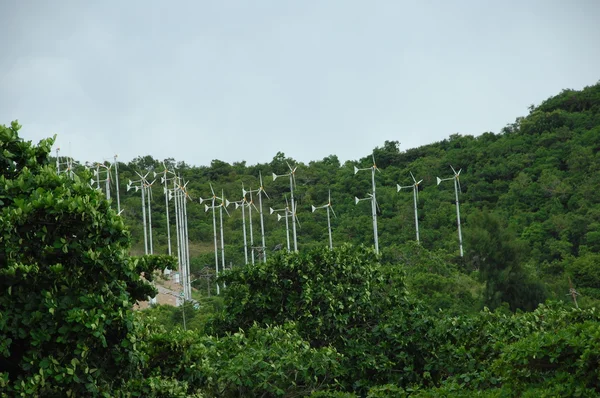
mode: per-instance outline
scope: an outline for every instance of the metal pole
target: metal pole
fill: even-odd
[[[246,228],[245,207],[246,204],[245,195],[241,202],[242,211],[243,227],[243,233],[244,247],[245,263],[247,266],[248,262],[248,258],[247,241]]]
[[[461,229],[460,214],[459,205],[458,190],[457,179],[456,174],[454,178],[455,196],[456,204],[457,218],[458,232],[459,240],[460,256],[463,257],[463,249],[462,236]]]
[[[292,223],[293,231],[294,247],[294,251],[297,252],[298,251],[297,244],[296,223],[295,207],[293,189],[293,171],[291,171],[290,174],[290,189],[291,193],[292,215]],[[286,221],[287,223],[287,219],[286,217]]]
[[[117,155],[114,156],[115,176],[116,193],[117,199],[117,208],[119,214],[121,212],[120,201],[119,185],[118,170],[118,166]]]
[[[259,172],[260,181],[259,200],[259,210],[261,225],[261,234],[263,253],[263,262],[266,262],[266,245],[265,240],[264,225],[263,216],[262,195],[263,185],[261,172]]]
[[[222,202],[220,207],[219,208],[220,221],[221,247],[221,251],[222,269],[224,272],[225,268],[225,252],[224,243],[223,222],[223,214],[222,216],[223,210],[224,202]],[[224,200],[224,198],[221,199]],[[224,287],[225,289],[225,284]]]
[[[284,215],[285,213],[286,229],[287,245],[287,249],[289,253],[291,251],[290,244],[289,221],[288,223],[288,207],[286,206]]]
[[[106,199],[109,200],[110,198],[110,170],[107,166],[106,169],[106,173],[107,171],[106,179],[105,183],[106,183],[105,187],[106,195]]]
[[[249,210],[249,223],[250,237],[251,257],[251,261],[254,266],[255,263],[255,259],[254,250],[255,250],[253,238],[252,214],[252,208],[253,202],[252,189],[249,190],[250,195]]]
[[[145,190],[143,180],[141,183],[142,209],[143,211],[143,221],[144,237],[144,241],[145,253],[147,256],[148,252],[148,245],[146,225],[146,215],[145,194]]]
[[[376,196],[375,173],[375,167],[372,167],[372,193],[373,191],[372,198],[372,210],[373,222],[374,236],[375,252],[379,255],[378,235],[377,224],[377,215],[376,208],[377,210],[376,200]]]
[[[177,247],[178,270],[180,274],[180,276],[182,271],[181,266],[180,245],[179,240],[179,223],[178,208],[176,188],[176,179],[174,179],[173,182],[173,196],[175,212],[176,233]],[[183,280],[182,278],[181,281]]]
[[[168,246],[168,253],[170,257],[172,253],[171,242],[170,226],[169,207],[168,198],[167,177],[167,171],[165,168],[164,175],[164,186],[165,202],[166,216],[167,224]]]
[[[329,241],[330,249],[333,249],[332,239],[332,235],[330,219],[330,209],[328,204],[326,211],[327,210],[328,229],[329,235]]]
[[[216,224],[215,203],[215,199],[213,194],[212,204],[213,224],[214,239],[215,255],[215,278],[218,278],[219,271],[218,268],[218,250],[217,235]],[[217,295],[220,294],[220,288],[218,282],[216,282],[216,285]]]
[[[56,160],[57,174],[60,174],[60,167],[59,156],[59,152],[60,148],[57,148],[56,151]]]
[[[187,210],[187,197],[186,192],[182,192],[183,206],[183,216],[184,232],[185,246],[184,246],[186,250],[185,254],[186,262],[186,274],[187,278],[186,280],[186,284],[188,295],[188,299],[192,299],[191,290],[190,262],[189,257],[189,238],[188,233]]]
[[[418,187],[415,183],[415,185],[413,185],[414,207],[415,220],[416,232],[416,236],[417,242],[421,243],[420,242],[419,233],[418,219],[417,206],[417,193]]]
[[[152,186],[148,185],[147,195],[148,215],[148,222],[149,238],[149,242],[150,254],[153,254],[153,242],[152,233],[151,212],[151,187]]]

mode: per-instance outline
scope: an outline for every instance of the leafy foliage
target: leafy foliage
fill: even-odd
[[[154,294],[154,289],[140,275],[150,279],[154,268],[174,263],[170,258],[131,258],[127,256],[129,237],[123,223],[100,194],[79,181],[72,181],[58,175],[47,164],[52,140],[44,140],[37,147],[22,141],[17,134],[19,126],[14,122],[9,129],[0,125],[2,149],[0,184],[0,333],[0,374],[4,372],[7,391],[13,394],[34,395],[78,395],[109,393],[127,377],[133,375],[143,358],[137,353],[136,325],[131,308],[135,302]]]

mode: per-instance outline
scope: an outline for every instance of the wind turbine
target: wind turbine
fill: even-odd
[[[173,189],[168,191],[169,196],[169,200],[174,198],[175,208],[178,256],[178,262],[182,277],[182,283],[184,290],[184,299],[190,300],[192,298],[191,293],[191,284],[189,266],[189,243],[187,217],[187,199],[192,200],[186,189],[187,182],[182,184],[183,181],[180,176],[176,176],[173,180]]]
[[[151,200],[153,196],[152,193],[152,186],[156,180],[149,182],[146,179],[145,182],[144,180],[147,197],[148,213],[148,220],[149,240],[150,254],[153,254],[153,243],[152,230],[151,207]],[[109,190],[107,187],[107,191],[109,192]],[[108,182],[107,185],[108,187]]]
[[[158,173],[155,170],[154,175],[155,179],[159,175],[161,175],[161,181],[164,185],[163,190],[165,197],[165,205],[167,226],[168,244],[168,254],[171,255],[172,253],[171,243],[170,222],[169,210],[168,199],[168,185],[167,185],[169,181],[175,179],[175,172],[170,170],[166,166],[163,161],[164,170]],[[174,175],[171,178],[167,177],[168,174]]]
[[[264,228],[263,210],[262,201],[262,196],[263,192],[268,199],[269,197],[265,190],[263,184],[262,175],[259,171],[259,176],[260,186],[255,190],[243,190],[244,198],[246,194],[250,194],[250,201],[248,204],[249,208],[250,222],[251,246],[253,251],[252,254],[252,262],[254,265],[254,249],[260,249],[259,252],[260,257],[262,257],[263,262],[266,262],[266,250]],[[262,247],[254,247],[253,240],[252,220],[251,217],[252,211],[251,207],[253,206],[257,211],[259,211],[261,227],[261,237]],[[259,203],[259,209],[255,206],[252,198],[254,193],[258,193]]]
[[[264,188],[262,177],[262,174],[259,170],[259,177],[260,185],[258,189],[259,205],[259,212],[261,224],[261,234],[262,244],[263,262],[266,262],[266,248],[264,228],[263,212],[262,199],[262,194],[264,193],[266,197],[270,199]]]
[[[450,166],[454,174],[452,177],[443,179],[437,176],[437,186],[443,181],[450,180],[454,180],[455,196],[457,219],[458,230],[459,242],[460,256],[463,257],[463,247],[462,238],[460,217],[459,200],[458,194],[459,190],[463,193],[460,187],[459,176],[462,169],[459,169],[458,172],[454,169],[452,165]]]
[[[117,204],[117,209],[119,215],[121,213],[120,200],[119,185],[118,170],[118,165],[117,156],[115,153],[114,157],[114,161],[113,163],[115,171],[115,184],[116,188]]]
[[[246,223],[245,208],[248,204],[247,199],[246,201],[245,190],[242,182],[242,189],[243,197],[239,201],[233,202],[229,202],[234,204],[236,209],[241,206],[242,212],[242,220],[243,236],[244,248],[245,264],[248,265],[248,249],[247,244]]]
[[[326,208],[327,212],[328,229],[329,237],[329,243],[330,249],[333,249],[332,236],[331,224],[330,219],[330,209],[332,213],[333,212],[334,217],[338,218],[337,217],[333,209],[331,202],[331,193],[329,189],[329,194],[328,203],[322,206],[316,207],[313,204],[312,209],[313,213],[316,209]]]
[[[225,199],[224,195],[224,191],[222,189],[222,194],[220,199],[221,203],[219,205],[220,226],[221,242],[221,251],[222,269],[224,272],[225,268],[225,252],[224,243],[223,222],[223,211],[224,209],[228,216],[230,216],[229,211],[228,213],[227,207],[230,203]]]
[[[295,174],[297,166],[293,168],[286,162],[290,171],[288,174],[278,175],[274,173],[272,174],[273,178],[273,182],[277,177],[289,176],[290,185],[291,201],[292,209],[295,215],[295,208],[296,210],[294,199],[294,191],[293,191],[295,183]],[[294,244],[294,251],[298,252],[297,246],[297,242],[296,223],[297,217],[295,216],[292,219],[293,236]]]
[[[418,219],[417,207],[418,199],[418,189],[419,184],[423,181],[422,179],[417,182],[411,171],[410,174],[412,178],[414,183],[412,185],[406,186],[401,186],[397,183],[397,189],[398,193],[401,189],[413,188],[414,206],[415,223],[416,231],[416,236],[417,242],[420,242],[419,232]]]
[[[279,221],[283,218],[285,218],[286,226],[287,248],[288,252],[292,251],[291,250],[290,246],[290,242],[289,225],[288,218],[291,212],[289,208],[288,202],[286,197],[286,205],[284,208],[276,209],[270,208],[270,212],[271,216],[274,213],[284,212],[284,216],[281,216],[281,214],[277,214],[278,220]]]
[[[216,214],[215,209],[218,207],[215,203],[216,200],[222,198],[217,197],[211,183],[210,186],[211,191],[212,195],[211,199],[211,205],[205,204],[205,213],[212,209],[213,223],[214,244],[215,262],[215,277],[218,277],[219,272],[218,259],[218,242],[217,237],[216,218]],[[220,294],[220,288],[218,282],[216,286],[217,294]],[[201,204],[208,199],[199,198],[199,203]]]
[[[136,174],[141,178],[135,181],[129,180],[127,187],[127,191],[134,188],[136,192],[141,189],[142,208],[143,220],[144,243],[145,249],[145,254],[148,254],[148,242],[146,220],[146,208],[145,199],[146,195],[145,190],[146,177],[147,177],[149,173],[143,176],[136,171]],[[97,164],[96,176],[98,177],[99,164]],[[93,184],[93,178],[92,181]]]
[[[375,171],[381,172],[377,167],[375,162],[374,155],[372,155],[373,163],[372,167],[364,168],[358,168],[354,165],[354,174],[356,174],[360,171],[367,170],[371,170],[372,182],[372,193],[368,194],[368,198],[364,198],[360,199],[355,196],[355,204],[358,204],[359,201],[366,200],[370,200],[371,202],[373,225],[374,237],[375,253],[379,254],[378,236],[377,223],[377,209],[376,192],[375,175]]]

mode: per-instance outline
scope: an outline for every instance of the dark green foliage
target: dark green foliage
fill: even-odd
[[[143,274],[150,280],[154,269],[174,264],[172,259],[148,257],[131,259],[127,256],[129,236],[121,220],[99,193],[78,180],[72,181],[63,176],[57,176],[54,169],[47,165],[52,140],[44,140],[37,147],[21,140],[17,134],[19,126],[14,122],[9,129],[0,125],[0,135],[2,148],[0,176],[0,315],[0,373],[4,390],[12,395],[73,396],[107,394],[135,373],[143,358],[136,351],[138,326],[130,309],[135,302],[155,293],[153,288],[139,276]]]
[[[315,349],[302,339],[295,329],[295,325],[289,323],[282,326],[265,327],[253,326],[246,331],[240,331],[220,338],[202,335],[197,332],[174,331],[170,333],[156,333],[151,337],[147,347],[149,371],[182,381],[187,385],[189,393],[202,393],[212,397],[247,397],[304,396],[323,386],[336,386],[335,379],[342,373],[341,362],[342,357],[333,349],[327,347]]]
[[[492,309],[499,307],[503,303],[507,303],[512,310],[520,309],[527,310],[532,310],[545,299],[545,293],[542,285],[533,278],[522,265],[525,250],[522,243],[518,242],[514,235],[506,225],[502,225],[500,218],[492,213],[475,211],[468,218],[468,226],[465,230],[465,244],[467,248],[467,258],[471,267],[478,270],[481,278],[485,282],[484,303]]]

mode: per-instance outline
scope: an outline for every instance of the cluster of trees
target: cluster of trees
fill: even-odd
[[[510,303],[511,308],[532,309],[542,296],[561,299],[568,290],[568,274],[572,277],[575,286],[591,298],[600,298],[595,291],[600,285],[594,281],[596,259],[600,249],[600,215],[597,188],[600,184],[600,117],[597,104],[600,100],[600,83],[580,91],[566,90],[531,109],[527,117],[518,119],[499,134],[485,133],[477,137],[455,134],[443,141],[401,152],[398,142],[388,141],[373,151],[380,172],[376,176],[378,187],[380,247],[390,248],[415,240],[412,196],[396,192],[396,184],[411,184],[410,171],[420,180],[419,219],[421,245],[432,252],[443,251],[453,257],[450,261],[465,270],[483,270],[484,279],[499,278],[504,280],[495,284],[505,292],[499,294],[488,284],[483,304],[494,308],[504,302]],[[278,153],[271,162],[249,166],[242,162],[230,164],[215,159],[209,166],[194,167],[168,159],[164,160],[167,166],[176,166],[186,180],[193,198],[210,196],[210,183],[232,200],[240,199],[242,183],[247,188],[257,188],[259,172],[263,174],[265,187],[271,199],[265,201],[265,207],[281,208],[289,191],[288,181],[271,180],[271,173],[281,174],[288,171],[287,163],[297,165],[295,195],[301,227],[298,231],[298,247],[304,251],[327,243],[326,212],[311,212],[311,206],[327,203],[329,190],[337,216],[332,220],[334,246],[346,241],[358,245],[373,242],[370,207],[354,205],[354,196],[363,197],[370,189],[370,176],[362,173],[354,174],[354,166],[367,167],[372,164],[371,153],[356,162],[341,163],[335,155],[305,165]],[[212,240],[212,218],[201,205],[192,203],[188,207],[193,272],[198,276],[206,266],[214,263]],[[231,217],[225,217],[225,243],[226,261],[236,266],[244,263],[241,211],[231,210]],[[436,176],[445,177],[451,173],[450,164],[461,169],[461,210],[465,239],[465,259],[459,259],[453,186],[449,184],[436,185]],[[132,232],[133,253],[141,253],[143,239],[139,196],[129,192],[124,199],[124,219]],[[153,223],[157,252],[166,253],[166,226],[164,201],[158,200],[153,203]],[[271,251],[278,244],[285,246],[285,226],[267,213],[265,226],[267,250]],[[163,170],[162,162],[147,156],[119,166],[124,181],[135,176],[134,170]],[[531,297],[512,297],[512,292],[531,290]],[[539,281],[543,286],[530,285],[529,280]],[[156,187],[155,197],[161,197],[160,187]],[[582,268],[576,264],[590,264]]]
[[[17,122],[0,129],[0,396],[240,397],[245,396],[379,397],[496,396],[597,396],[600,391],[600,315],[595,308],[599,296],[598,198],[600,135],[600,84],[578,92],[566,91],[548,100],[498,135],[486,134],[477,138],[456,136],[442,142],[401,153],[394,142],[374,150],[384,183],[380,193],[382,254],[377,256],[364,242],[370,242],[369,216],[354,208],[351,199],[369,185],[333,156],[298,169],[298,196],[301,206],[325,202],[330,188],[338,214],[336,248],[330,251],[318,218],[302,223],[300,253],[273,252],[266,263],[236,266],[220,278],[227,287],[219,298],[200,297],[201,310],[187,310],[188,331],[178,325],[186,308],[156,307],[139,313],[132,310],[134,303],[156,294],[151,283],[156,270],[175,266],[171,256],[131,256],[139,242],[134,225],[131,235],[126,226],[137,218],[135,196],[124,196],[125,216],[120,218],[101,193],[88,187],[89,174],[73,180],[57,174],[50,157],[52,138],[33,145],[19,138]],[[451,163],[463,168],[466,258],[457,257],[450,188],[422,190],[422,244],[413,243],[412,212],[409,198],[402,199],[390,188],[411,170],[431,183]],[[246,186],[255,185],[258,171],[283,173],[288,159],[279,153],[269,165],[250,166],[214,161],[210,167],[178,166],[197,196],[209,190],[208,180],[234,191],[242,180]],[[190,236],[196,244],[193,264],[203,267],[205,223],[199,207],[190,206]],[[227,220],[231,254],[241,251],[235,239],[241,235],[239,216]],[[119,167],[125,179],[137,168],[152,169],[158,162],[147,157]],[[569,301],[567,276],[571,277],[580,294],[577,306]],[[274,198],[283,197],[286,185],[265,187]],[[269,242],[278,243],[280,230],[271,221]],[[164,247],[164,235],[155,232]]]

